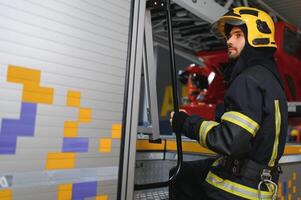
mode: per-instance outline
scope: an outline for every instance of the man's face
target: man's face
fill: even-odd
[[[234,26],[230,32],[229,37],[227,41],[228,51],[228,55],[229,59],[236,59],[240,56],[241,52],[243,49],[245,45],[245,37],[243,31],[239,28]]]

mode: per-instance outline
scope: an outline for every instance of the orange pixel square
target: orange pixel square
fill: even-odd
[[[22,83],[25,85],[27,85],[27,83],[32,83],[30,84],[37,83],[33,85],[39,85],[40,81],[41,74],[40,70],[31,69],[23,67],[13,65],[9,65],[8,68],[7,77],[7,81],[13,82]]]
[[[112,133],[112,138],[115,139],[120,139],[121,137],[121,130],[112,130],[112,131],[111,135]]]
[[[53,88],[49,88],[37,86],[31,85],[25,85],[23,91],[22,101],[27,102],[38,103],[53,104],[53,96],[54,90]]]
[[[92,116],[92,110],[88,108],[80,108],[79,111],[78,116],[79,122],[87,122],[85,123],[91,122]]]
[[[120,139],[121,137],[121,132],[122,128],[121,124],[114,124],[113,123],[112,128],[111,134],[113,139]]]
[[[8,189],[3,189],[5,190],[0,190],[0,199],[3,200],[12,200],[12,190]]]
[[[80,123],[71,121],[66,121],[64,124],[64,137],[77,137],[78,129],[78,124]]]
[[[297,177],[297,173],[295,171],[292,176],[292,180],[294,180],[295,181]]]
[[[79,107],[80,105],[80,103],[81,93],[77,91],[73,91],[69,90],[67,94],[67,106],[74,107]]]
[[[68,184],[63,184],[58,186],[58,198],[56,199],[61,200],[71,200],[72,198],[72,183]]]
[[[62,153],[58,152],[60,153],[49,153],[47,154],[46,163],[46,170],[61,169],[71,169],[75,168],[76,156],[76,154],[74,153]]]
[[[98,195],[97,197],[96,195],[96,200],[108,200],[108,196],[106,195]]]
[[[105,139],[103,138],[99,140],[99,151],[103,153],[107,153],[111,152],[112,144],[112,139],[105,138]]]
[[[122,125],[120,124],[112,124],[112,130],[121,130],[122,129]]]

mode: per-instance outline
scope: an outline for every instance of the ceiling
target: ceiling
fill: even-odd
[[[176,4],[172,4],[171,6],[173,33],[175,48],[181,50],[194,52],[205,49],[217,49],[224,48],[225,45],[224,40],[218,39],[210,32],[211,24],[198,17]],[[162,44],[167,44],[168,39],[166,17],[166,11],[162,10],[152,10],[152,18],[153,36],[155,41]]]
[[[299,0],[264,0],[262,2],[271,8],[290,23],[295,25],[296,26],[301,30],[301,1]]]
[[[211,24],[198,17],[176,4],[172,4],[171,6],[174,40],[175,48],[190,53],[197,52],[203,50],[211,50],[222,49],[226,48],[224,39],[218,39],[211,31]],[[301,0],[254,0],[250,1],[244,0],[231,0],[233,1],[230,7],[242,6],[247,4],[248,6],[260,8],[266,11],[273,16],[275,21],[287,21],[297,26],[301,29]],[[168,37],[167,38],[166,13],[164,10],[152,10],[152,17],[153,35],[155,42],[167,45]],[[215,2],[223,6],[228,3],[229,0],[215,0]]]

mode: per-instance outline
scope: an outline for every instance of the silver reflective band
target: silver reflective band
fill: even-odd
[[[208,133],[213,127],[218,125],[218,123],[214,121],[206,121],[202,122],[199,132],[199,136],[200,144],[205,147],[207,147],[206,142],[207,135]]]
[[[242,197],[248,199],[258,199],[258,193],[259,193],[257,189],[253,189],[253,188],[242,185],[226,179],[223,179],[219,177],[211,172],[209,172],[206,178],[206,182],[207,182],[213,186],[220,189],[237,196]],[[268,192],[266,191],[261,191],[261,196],[262,200],[271,200],[273,196],[273,191]]]
[[[248,131],[248,132],[254,136],[255,136],[257,131],[258,131],[259,127],[260,127],[259,124],[247,116],[241,113],[234,111],[229,111],[231,112],[227,112],[221,117],[222,121],[228,121],[237,125],[243,128]]]

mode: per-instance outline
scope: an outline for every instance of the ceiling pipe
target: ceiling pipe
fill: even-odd
[[[283,21],[287,22],[289,21],[285,18],[272,8],[261,0],[257,0],[257,1],[261,6],[274,14]]]

